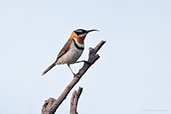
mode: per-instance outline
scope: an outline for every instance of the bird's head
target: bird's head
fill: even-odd
[[[74,30],[71,35],[71,39],[76,39],[80,44],[84,44],[84,40],[87,34],[93,31],[99,31],[95,29],[88,30],[80,29],[76,29],[78,30]]]

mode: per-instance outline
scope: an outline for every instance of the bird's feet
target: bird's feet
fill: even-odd
[[[89,65],[90,65],[92,64],[88,61],[83,60],[85,61],[83,62]]]
[[[83,61],[77,61],[76,63],[84,62],[85,63],[89,65],[91,65],[91,63],[85,60],[81,60]]]
[[[78,77],[76,78],[80,78],[81,77],[77,74],[73,73],[73,78]]]

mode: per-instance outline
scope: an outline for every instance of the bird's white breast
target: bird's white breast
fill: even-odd
[[[67,51],[69,52],[67,52],[60,58],[58,60],[56,64],[66,64],[64,63],[68,64],[72,64],[76,62],[79,58],[81,55],[83,51],[84,50],[81,50],[75,47],[74,42],[72,42],[71,45],[70,49]]]

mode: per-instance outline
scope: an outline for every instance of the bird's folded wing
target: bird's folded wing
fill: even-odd
[[[68,51],[70,47],[71,42],[72,44],[72,39],[69,38],[67,42],[66,42],[64,46],[60,51],[57,57],[56,61]]]

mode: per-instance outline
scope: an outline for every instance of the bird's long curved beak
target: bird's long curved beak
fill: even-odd
[[[90,29],[92,30],[88,30],[87,33],[94,31],[100,31],[96,29]]]

